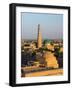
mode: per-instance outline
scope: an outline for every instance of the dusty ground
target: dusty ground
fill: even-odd
[[[47,76],[58,75],[62,75],[63,73],[63,69],[55,69],[51,70],[40,71],[36,72],[38,71],[35,72],[27,73],[22,74],[22,77],[29,77],[42,76]]]

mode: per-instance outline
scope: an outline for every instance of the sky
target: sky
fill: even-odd
[[[38,28],[38,24],[40,24],[40,31],[42,35],[42,38],[45,39],[62,39],[63,37],[63,14],[57,14],[43,13],[24,13],[26,12],[23,13],[22,11],[21,16],[21,35],[22,39],[37,39]]]

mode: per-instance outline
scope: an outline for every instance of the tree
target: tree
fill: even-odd
[[[59,55],[60,48],[56,48],[54,49],[55,51],[55,56],[58,57]]]

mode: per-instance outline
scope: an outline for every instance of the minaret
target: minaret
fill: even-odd
[[[40,30],[40,24],[38,24],[38,33],[37,42],[37,46],[38,48],[42,47],[42,38]]]

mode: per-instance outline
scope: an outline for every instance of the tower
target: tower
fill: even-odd
[[[42,38],[40,30],[40,24],[38,24],[38,33],[37,42],[37,46],[38,48],[42,47]]]

